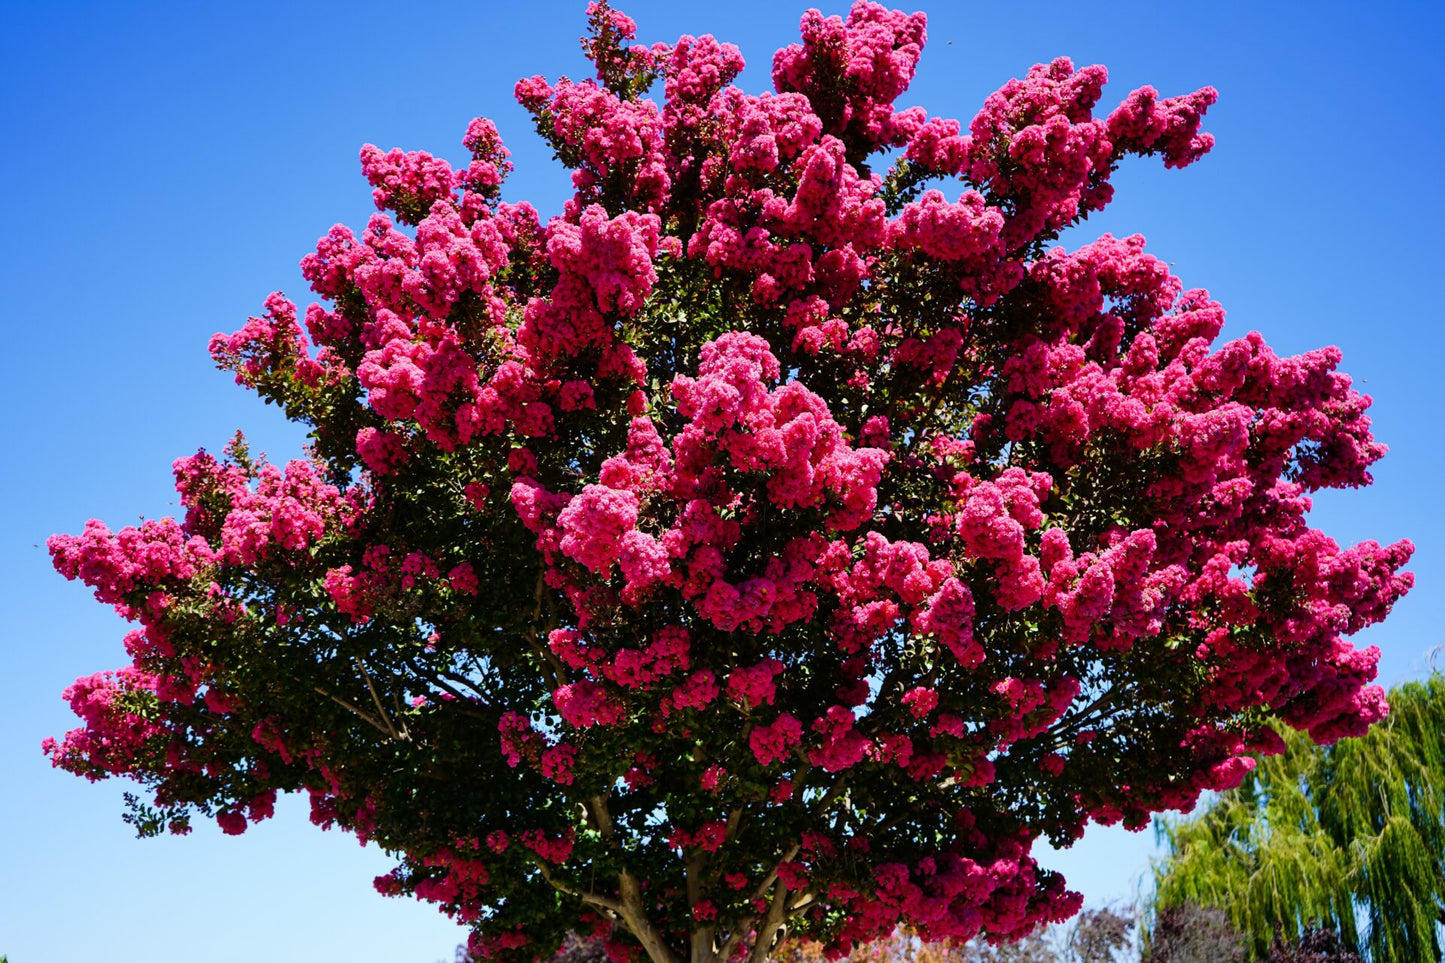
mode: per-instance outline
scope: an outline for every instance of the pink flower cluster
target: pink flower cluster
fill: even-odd
[[[759,763],[766,766],[785,760],[791,753],[792,748],[802,740],[803,728],[798,719],[788,713],[783,713],[768,726],[755,726],[749,734],[749,744],[754,755]]]
[[[540,830],[534,830],[521,834],[521,842],[543,859],[556,864],[565,863],[571,855],[575,841],[575,833],[569,828],[565,833],[555,837],[549,837]]]
[[[825,131],[848,141],[850,148],[864,154],[897,140],[897,129],[907,123],[896,118],[893,103],[910,84],[926,38],[926,19],[922,13],[907,15],[870,2],[854,3],[847,18],[826,17],[812,9],[801,20],[802,42],[780,50],[773,59],[773,83],[780,92],[798,91],[806,96],[813,112],[823,121]]]
[[[622,717],[623,708],[600,683],[583,680],[560,687],[553,692],[553,701],[561,717],[570,725],[582,728],[594,725],[615,725]]]
[[[750,708],[756,708],[764,704],[773,705],[776,693],[775,677],[785,669],[785,665],[778,659],[770,657],[755,665],[736,668],[729,674],[727,687],[729,696]]]
[[[575,84],[563,78],[554,88],[539,76],[517,82],[515,94],[519,103],[550,128],[555,143],[563,152],[563,160],[575,168],[572,179],[580,203],[597,198],[607,189],[627,194],[646,210],[659,207],[672,186],[662,154],[663,126],[655,104],[620,99],[615,93],[590,81]]]
[[[315,545],[328,530],[344,523],[353,509],[337,488],[322,481],[314,464],[302,461],[291,461],[283,470],[270,465],[262,465],[255,479],[256,487],[229,491],[230,509],[220,531],[219,555],[228,565],[251,565],[271,551],[303,552]],[[175,468],[178,477],[183,473],[193,477],[209,470],[218,486],[228,484],[232,476],[202,452],[192,459],[182,459]]]
[[[156,741],[166,739],[165,728],[126,706],[126,695],[155,689],[156,681],[134,666],[114,671],[98,673],[78,680],[64,691],[63,697],[85,724],[68,732],[61,743],[47,738],[42,747],[54,764],[78,772],[93,781],[112,775],[138,771],[142,754],[154,750]]]
[[[297,322],[296,306],[279,292],[273,292],[265,301],[266,313],[261,317],[251,317],[240,330],[229,335],[218,333],[212,337],[209,350],[218,367],[234,371],[236,383],[256,389],[263,397],[276,398],[279,387],[290,381],[312,386],[326,375],[326,355],[314,360],[309,354],[306,338]]]
[[[1040,924],[1067,919],[1080,909],[1082,895],[1064,890],[1062,876],[1042,870],[1027,853],[1028,838],[989,840],[975,828],[969,834],[980,852],[975,858],[946,852],[924,857],[913,864],[886,863],[873,867],[874,893],[840,901],[848,906],[851,917],[829,950],[830,955],[845,955],[852,946],[885,935],[902,920],[915,927],[921,939],[966,941],[983,932],[998,940],[1025,935]],[[971,823],[971,815],[965,810],[964,823]]]
[[[794,380],[770,391],[764,382],[779,378],[780,366],[764,338],[734,331],[703,346],[697,379],[679,375],[671,387],[681,415],[691,420],[673,444],[678,488],[696,492],[705,484],[718,452],[727,454],[734,472],[768,474],[767,495],[772,504],[788,509],[827,508],[827,525],[840,531],[852,530],[872,515],[877,502],[876,487],[889,455],[882,450],[849,445],[842,427],[832,417],[824,400]]]
[[[98,601],[116,605],[124,605],[127,597],[140,590],[148,593],[155,586],[189,579],[214,557],[205,539],[195,536],[187,537],[184,529],[172,519],[146,520],[138,527],[128,526],[113,534],[103,522],[95,519],[88,520],[82,535],[53,535],[47,543],[56,570],[69,579],[80,579],[93,588]]]

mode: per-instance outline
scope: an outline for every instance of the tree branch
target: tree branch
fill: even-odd
[[[778,881],[766,914],[757,928],[755,941],[749,954],[749,963],[766,963],[779,930],[783,928],[788,890],[787,886]]]
[[[620,912],[627,927],[643,946],[654,963],[678,963],[677,958],[647,917],[642,901],[641,890],[636,878],[624,869],[619,878],[622,899]]]
[[[838,797],[845,791],[847,784],[846,774],[837,779],[817,804],[813,814],[816,817],[821,817]]]
[[[393,732],[383,725],[376,717],[345,700],[329,692],[318,685],[313,687],[314,691],[330,699],[368,723],[389,738],[395,738]]]
[[[1109,707],[1119,692],[1119,686],[1113,686],[1087,706],[1056,727],[1051,726],[1047,731],[1053,738],[1052,747],[1056,748],[1062,745],[1066,737],[1077,732],[1084,724],[1093,724],[1103,719],[1104,715],[1095,715],[1101,710]]]
[[[623,908],[621,904],[612,898],[589,892],[580,892],[561,883],[554,878],[541,857],[534,857],[534,861],[545,881],[559,892],[577,897],[585,903],[599,907],[619,916],[623,915]]]
[[[759,918],[757,914],[751,914],[739,918],[731,930],[727,939],[717,951],[714,958],[719,963],[728,963],[734,951],[747,933],[754,930]],[[777,867],[763,880],[753,892],[750,901],[760,900],[777,879]],[[796,844],[779,860],[779,864],[791,861],[802,848]],[[732,819],[730,814],[730,824]]]
[[[359,656],[354,656],[355,661],[370,692],[381,719],[385,724],[386,729],[395,741],[409,741],[409,735],[404,732],[398,732],[387,713],[368,672]]]
[[[911,455],[918,442],[923,435],[939,404],[947,392],[951,389],[957,375],[962,369],[970,339],[966,339],[960,347],[958,356],[953,367],[934,393],[923,416],[915,421],[909,426],[913,432],[904,451],[904,457]]]
[[[717,952],[715,958],[720,963],[728,963],[734,951],[745,933],[753,930],[757,918],[755,913],[738,919],[727,939]]]
[[[701,876],[706,866],[707,856],[705,852],[697,851],[684,864],[686,894],[689,909],[695,909],[702,900],[702,891]],[[710,926],[699,926],[692,930],[690,936],[690,963],[709,963],[713,956],[713,942],[714,928]]]
[[[742,807],[735,807],[729,813],[726,825],[725,842],[733,842],[736,838],[738,829],[743,813]]]
[[[450,673],[444,673],[433,670],[418,664],[415,659],[408,659],[406,663],[418,678],[448,693],[458,700],[468,702],[475,701],[477,697],[483,696],[469,681]],[[467,695],[447,681],[449,678],[466,684],[472,691],[474,695]]]
[[[614,825],[605,797],[599,794],[589,799],[593,817],[599,831],[610,846],[615,847]]]
[[[478,699],[486,703],[496,702],[496,697],[490,692],[483,688],[476,682],[458,673],[450,671],[441,671],[436,674],[440,677],[450,680],[455,683],[466,686],[474,695]]]
[[[794,844],[768,875],[755,889],[750,899],[754,900],[761,899],[767,892],[777,878],[778,871],[777,866],[793,860],[801,849],[800,844]]]

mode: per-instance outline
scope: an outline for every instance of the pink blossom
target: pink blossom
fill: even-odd
[[[628,491],[612,489],[602,485],[589,485],[559,513],[558,524],[564,533],[560,545],[563,552],[595,572],[606,571],[622,554],[624,537],[637,523],[639,502],[636,495]],[[635,555],[634,568],[640,574],[651,572],[650,563]]]
[[[801,741],[803,731],[801,723],[789,713],[783,713],[769,726],[754,726],[749,735],[749,743],[755,757],[760,764],[768,766],[786,759],[791,753],[791,748]]]
[[[672,703],[682,709],[703,709],[716,697],[719,691],[714,675],[711,670],[703,669],[692,674],[672,692]]]
[[[769,658],[753,666],[736,668],[729,676],[727,686],[729,696],[750,708],[756,708],[764,703],[773,705],[775,694],[775,676],[784,670],[785,666],[780,660]]]
[[[936,691],[926,687],[915,687],[907,692],[902,698],[902,702],[909,707],[916,718],[921,719],[927,716],[938,704],[939,699]]]
[[[589,681],[581,681],[559,687],[553,691],[553,701],[563,719],[571,725],[581,728],[597,725],[609,726],[619,724],[624,714],[623,706],[612,698],[603,686]]]

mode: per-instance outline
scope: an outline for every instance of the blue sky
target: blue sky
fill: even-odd
[[[390,866],[383,854],[311,827],[298,803],[237,839],[204,825],[190,838],[136,842],[119,819],[122,784],[90,784],[50,769],[38,743],[74,724],[58,694],[75,677],[122,663],[119,620],[50,570],[43,540],[95,516],[116,525],[173,512],[169,463],[203,445],[217,450],[237,427],[278,459],[297,453],[299,434],[210,365],[205,346],[212,332],[237,328],[273,288],[305,294],[296,262],[335,221],[362,226],[372,207],[356,158],[361,143],[427,149],[457,161],[470,117],[494,118],[518,165],[504,195],[555,212],[568,186],[510,94],[519,76],[586,73],[577,44],[585,2],[433,3],[409,12],[382,2],[198,4],[0,1],[0,174],[11,219],[0,237],[0,327],[9,345],[0,386],[6,460],[0,483],[0,796],[0,847],[7,859],[7,897],[0,901],[0,950],[15,963],[90,959],[328,961],[449,961],[460,932],[428,906],[377,897],[369,879]],[[1442,335],[1436,229],[1442,213],[1442,118],[1436,65],[1443,24],[1435,3],[1192,4],[1035,2],[1010,4],[934,3],[920,75],[902,102],[968,120],[988,93],[1037,62],[1061,55],[1111,68],[1104,108],[1146,82],[1170,96],[1213,83],[1222,96],[1207,118],[1219,146],[1199,164],[1179,173],[1139,160],[1119,172],[1115,205],[1067,241],[1140,231],[1190,286],[1208,287],[1230,312],[1226,338],[1258,328],[1282,354],[1338,343],[1349,370],[1375,398],[1375,433],[1392,448],[1370,489],[1319,498],[1314,520],[1341,541],[1415,539],[1417,588],[1367,640],[1384,649],[1381,680],[1388,685],[1424,674],[1428,649],[1445,640],[1445,527],[1440,506]],[[698,5],[624,1],[646,42],[709,32],[738,44],[749,61],[742,86],[765,88],[772,50],[794,39],[801,6],[773,1]],[[1053,861],[1092,902],[1126,897],[1147,865],[1152,837],[1101,831]]]

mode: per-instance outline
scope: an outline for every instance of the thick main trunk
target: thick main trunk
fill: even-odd
[[[788,890],[780,882],[776,884],[766,912],[761,917],[750,921],[719,944],[717,928],[709,926],[691,931],[686,952],[675,952],[641,912],[641,891],[635,879],[625,875],[622,890],[621,914],[623,923],[642,945],[652,963],[726,963],[734,957],[740,946],[746,947],[746,963],[767,963],[780,936],[786,929]],[[746,939],[750,935],[754,938],[749,948]]]
[[[620,876],[621,904],[624,921],[628,928],[643,946],[653,963],[679,963],[678,959],[647,917],[643,904],[640,887],[635,877],[625,871]]]
[[[772,950],[775,941],[785,922],[788,888],[779,880],[775,885],[775,889],[766,914],[758,926],[754,944],[749,954],[749,963],[766,963]]]

